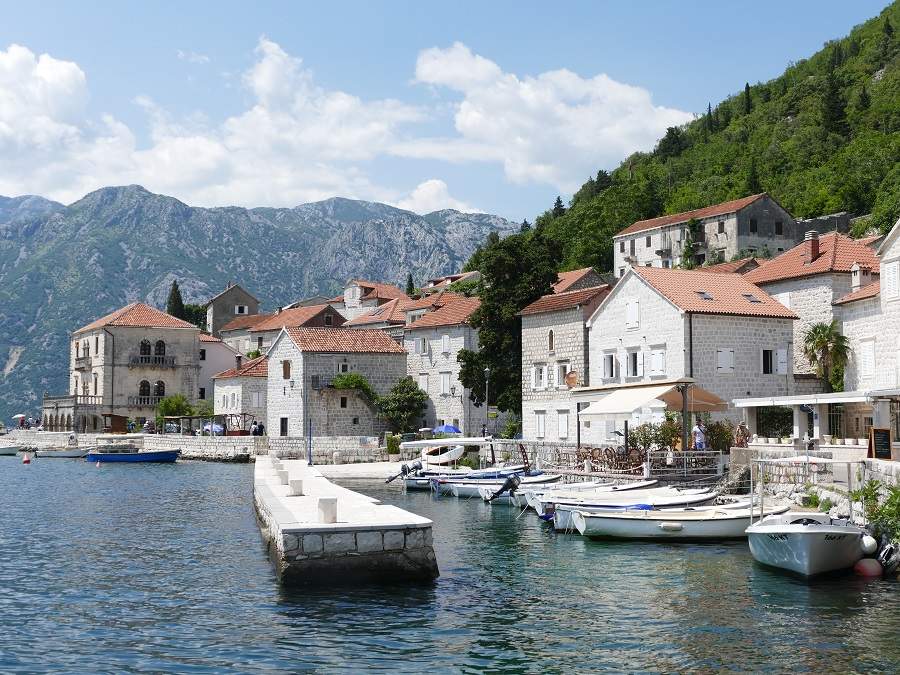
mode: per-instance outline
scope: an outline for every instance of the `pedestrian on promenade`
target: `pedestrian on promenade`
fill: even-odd
[[[694,443],[694,450],[706,450],[706,429],[701,419],[697,416],[696,423],[692,430],[692,435]]]

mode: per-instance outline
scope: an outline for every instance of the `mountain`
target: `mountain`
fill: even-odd
[[[869,228],[885,232],[900,215],[900,2],[893,2],[879,16],[853,28],[846,37],[826,43],[824,48],[809,58],[789,65],[780,77],[753,85],[735,82],[738,92],[682,127],[669,128],[653,152],[633,154],[609,173],[602,171],[582,186],[563,215],[549,210],[536,219],[536,226],[561,244],[568,269],[593,265],[604,271],[612,268],[612,236],[633,221],[679,212],[767,191],[796,217],[810,217],[844,210],[856,215],[873,214],[858,226],[857,233]]]
[[[310,295],[336,295],[351,276],[403,285],[410,271],[416,281],[457,271],[492,230],[505,235],[517,227],[498,216],[444,210],[422,216],[383,204],[337,198],[290,208],[197,208],[133,185],[100,189],[67,206],[38,197],[0,198],[0,419],[8,419],[11,414],[36,412],[44,392],[65,392],[68,373],[68,341],[71,331],[112,310],[138,299],[163,307],[172,281],[177,278],[186,302],[203,303],[233,280],[242,284],[269,309]]]

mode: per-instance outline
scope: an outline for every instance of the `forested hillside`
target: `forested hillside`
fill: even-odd
[[[683,127],[669,128],[652,153],[635,153],[609,174],[602,170],[576,193],[567,209],[561,201],[536,219],[536,227],[562,247],[563,267],[574,268],[591,265],[606,271],[612,267],[612,235],[633,221],[708,205],[766,190],[796,217],[808,217],[840,211],[873,215],[863,227],[887,231],[900,214],[900,0],[876,17],[855,28],[843,39],[832,41],[808,59],[789,65],[781,76],[768,82],[743,86],[737,81],[738,93],[708,108],[707,112]]]

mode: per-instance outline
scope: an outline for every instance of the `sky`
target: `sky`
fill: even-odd
[[[493,213],[518,221],[549,209],[558,193],[566,200],[597,169],[610,169],[634,151],[651,150],[667,127],[684,123],[749,82],[765,81],[882,10],[885,0],[755,0],[751,4],[707,0],[594,2],[249,2],[0,2],[0,195],[37,194],[69,204],[98,187],[136,183],[194,205],[289,206],[339,196],[385,202],[420,213],[446,208]]]

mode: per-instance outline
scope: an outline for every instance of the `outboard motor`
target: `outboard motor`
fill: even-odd
[[[491,495],[488,501],[491,501],[497,498],[508,490],[510,494],[514,494],[521,482],[521,478],[517,475],[514,474],[507,477],[503,485],[495,493]]]
[[[405,463],[401,465],[401,468],[399,473],[388,478],[385,482],[390,483],[397,478],[401,476],[405,478],[409,475],[413,474],[422,469],[422,465],[420,460],[417,460],[409,464]]]
[[[882,548],[877,557],[878,562],[882,565],[884,576],[894,573],[900,565],[900,551],[894,543],[889,543]]]

